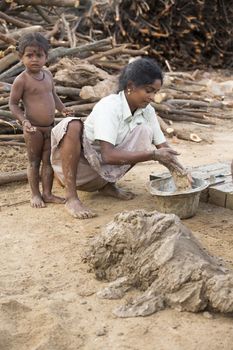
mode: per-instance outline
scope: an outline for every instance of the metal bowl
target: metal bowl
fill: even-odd
[[[201,192],[209,186],[209,183],[204,180],[196,178],[193,178],[192,188],[185,191],[177,191],[174,181],[171,175],[163,178],[156,179],[149,182],[147,186],[149,191],[154,197],[154,202],[155,209],[161,212],[166,213],[174,213],[182,219],[190,218],[195,215],[198,207]]]

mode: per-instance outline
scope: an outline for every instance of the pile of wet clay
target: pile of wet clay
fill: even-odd
[[[175,214],[163,214],[156,211],[148,212],[141,210],[118,213],[112,221],[105,227],[102,233],[93,240],[86,256],[87,261],[95,273],[97,279],[110,281],[106,288],[97,293],[99,297],[110,299],[122,298],[129,289],[137,289],[141,291],[140,295],[130,302],[115,309],[114,313],[120,317],[146,316],[165,308],[175,308],[181,311],[197,312],[206,309],[224,313],[233,312],[233,273],[222,267],[222,261],[210,256],[204,249],[188,228],[184,226]]]
[[[170,170],[170,172],[173,178],[176,188],[177,191],[187,191],[191,189],[192,187],[192,186],[189,180],[186,172],[181,173],[175,170]]]

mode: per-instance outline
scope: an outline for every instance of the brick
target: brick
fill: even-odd
[[[226,203],[226,196],[227,196],[225,192],[223,192],[220,190],[216,188],[210,187],[209,190],[209,203],[214,204],[221,207],[225,207]]]
[[[231,209],[233,210],[233,193],[229,193],[228,195],[227,193],[226,204],[226,208]]]
[[[223,207],[227,207],[230,208],[231,204],[233,199],[231,199],[233,195],[233,184],[230,178],[228,178],[225,183],[217,185],[210,186],[209,189],[209,202],[216,205]]]

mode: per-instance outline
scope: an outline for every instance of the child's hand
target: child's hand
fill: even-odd
[[[61,112],[63,116],[67,117],[68,116],[73,117],[74,115],[74,110],[73,109],[69,107],[65,107]]]
[[[37,128],[32,126],[29,120],[25,120],[22,122],[23,130],[24,132],[35,133],[37,129]]]

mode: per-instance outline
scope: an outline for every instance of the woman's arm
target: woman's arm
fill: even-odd
[[[159,149],[155,149],[150,151],[134,152],[116,149],[112,144],[104,141],[100,141],[101,152],[102,158],[104,163],[109,164],[121,165],[126,164],[130,164],[134,165],[134,164],[151,160],[160,161],[163,165],[168,166],[178,169],[181,167],[175,156],[179,154],[177,152],[168,147],[162,147]]]
[[[164,165],[170,170],[174,170],[174,169],[180,170],[181,173],[186,172],[185,168],[183,167],[181,163],[180,164],[176,156],[174,156],[175,160],[175,162],[177,166],[176,168],[173,167],[173,162],[171,165],[167,164],[164,163],[162,159],[160,162],[160,163]],[[158,145],[156,145],[156,148],[161,150],[162,149],[167,148],[171,150],[174,150],[171,147],[168,143],[169,142],[165,142],[163,143],[162,143]],[[179,153],[176,154],[179,155]]]

